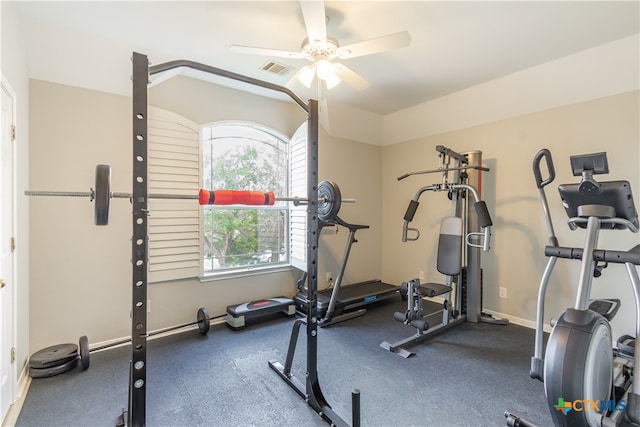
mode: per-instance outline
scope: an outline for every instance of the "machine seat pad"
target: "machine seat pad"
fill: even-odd
[[[422,295],[428,297],[433,297],[447,293],[452,291],[452,287],[446,285],[435,283],[424,283],[419,286],[419,290]]]

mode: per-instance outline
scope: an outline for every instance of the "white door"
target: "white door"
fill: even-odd
[[[13,225],[13,155],[14,103],[14,98],[8,88],[0,81],[1,103],[0,169],[0,323],[0,421],[5,417],[12,402],[12,388],[14,380],[12,370],[13,318],[13,304],[14,282],[12,249]]]

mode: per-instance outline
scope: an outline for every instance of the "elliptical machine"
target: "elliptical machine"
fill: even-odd
[[[624,422],[640,423],[640,381],[633,381],[633,372],[640,372],[640,358],[634,356],[640,351],[640,342],[636,339],[640,331],[640,281],[636,267],[640,262],[640,244],[627,251],[597,249],[599,230],[627,230],[638,233],[639,223],[629,181],[596,182],[594,175],[609,173],[606,152],[570,157],[574,176],[582,176],[580,184],[563,184],[558,187],[571,230],[587,229],[583,248],[560,247],[554,232],[544,189],[555,177],[551,153],[544,148],[535,155],[533,170],[546,218],[550,243],[545,248],[545,254],[549,259],[540,283],[538,298],[534,355],[531,361],[530,377],[543,381],[548,405],[555,426],[614,426]],[[589,300],[593,277],[599,277],[608,263],[624,264],[633,289],[636,306],[636,337],[624,336],[619,339],[617,348],[612,349],[612,335],[609,321],[616,315],[620,300]],[[581,264],[578,286],[574,307],[568,308],[554,324],[543,356],[543,326],[545,295],[552,271],[558,258],[579,260]],[[525,426],[530,424],[507,411],[507,424]],[[545,158],[549,176],[543,179],[539,163]]]

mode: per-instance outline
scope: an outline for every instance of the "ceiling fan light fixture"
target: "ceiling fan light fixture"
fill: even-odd
[[[317,74],[320,79],[325,80],[329,79],[331,75],[335,76],[335,71],[332,64],[328,61],[324,59],[320,59],[317,64]]]
[[[310,88],[315,75],[314,69],[311,66],[307,65],[305,65],[298,74],[297,77],[300,82],[308,88]]]
[[[318,78],[325,81],[329,90],[334,87],[342,81],[337,75],[335,70],[335,66],[329,61],[325,59],[320,59],[317,64],[316,71]]]

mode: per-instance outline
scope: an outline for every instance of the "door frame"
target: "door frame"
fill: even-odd
[[[10,262],[10,271],[8,277],[8,294],[10,310],[9,325],[2,325],[2,334],[9,333],[10,337],[8,341],[10,348],[3,352],[5,354],[0,354],[0,358],[9,358],[9,367],[8,390],[9,401],[6,407],[6,412],[0,414],[0,420],[6,419],[16,401],[16,395],[18,384],[17,359],[11,360],[13,355],[15,356],[17,352],[16,346],[17,328],[17,258],[15,249],[11,249]],[[10,229],[1,231],[3,238],[16,238],[17,201],[16,196],[17,187],[16,182],[16,168],[17,160],[16,145],[18,137],[16,135],[15,139],[10,138],[9,142],[10,148],[10,182],[6,185],[2,182],[2,188],[10,188]],[[17,96],[11,85],[7,80],[5,75],[1,72],[0,77],[0,90],[6,93],[11,100],[11,121],[10,126],[16,127],[17,117]]]

